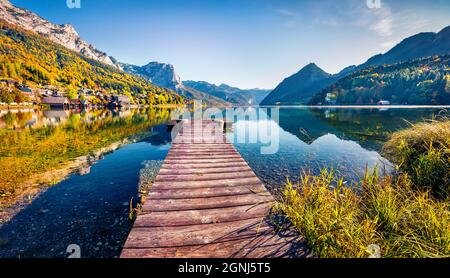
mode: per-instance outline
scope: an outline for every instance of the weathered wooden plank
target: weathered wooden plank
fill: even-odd
[[[150,212],[151,211],[167,211],[190,210],[221,208],[248,205],[254,205],[266,202],[270,202],[273,201],[273,197],[267,192],[263,193],[255,194],[250,194],[234,196],[211,197],[205,198],[179,199],[151,199],[142,206],[142,211]]]
[[[228,148],[233,146],[233,145],[227,142],[223,144],[181,144],[173,143],[171,149],[175,149],[179,148],[188,149],[194,148],[195,149],[215,149]]]
[[[201,163],[207,164],[214,163],[230,163],[234,162],[238,163],[241,162],[246,162],[241,158],[237,158],[219,159],[215,158],[207,159],[198,159],[192,158],[190,159],[184,159],[183,162],[186,163],[190,164]],[[163,162],[169,164],[175,164],[179,165],[180,163],[180,161],[176,159],[167,159]]]
[[[175,140],[182,138],[184,139],[187,138],[192,138],[203,139],[212,138],[216,139],[217,138],[222,139],[226,139],[226,137],[222,134],[206,133],[201,134],[197,133],[183,133],[185,134],[180,134],[177,136]]]
[[[229,172],[233,173],[236,172],[244,172],[251,171],[251,168],[246,165],[238,166],[234,167],[234,164],[227,167],[203,168],[197,168],[193,167],[189,168],[179,168],[175,167],[173,168],[169,168],[163,167],[159,172],[160,175],[181,174],[217,174]]]
[[[184,152],[188,153],[205,152],[221,152],[226,151],[233,152],[236,150],[231,146],[224,146],[220,144],[218,144],[216,148],[212,147],[205,147],[207,148],[201,147],[195,147],[198,146],[202,146],[199,144],[200,145],[195,145],[185,144],[182,146],[178,145],[173,145],[171,149],[171,152]]]
[[[213,132],[206,131],[201,133],[193,132],[180,132],[177,136],[177,138],[188,137],[209,138],[207,137],[214,138],[227,138],[221,132],[221,134]]]
[[[213,144],[221,144],[225,142],[224,140],[220,139],[209,139],[201,138],[197,139],[191,138],[185,138],[187,139],[183,139],[175,140],[174,143],[194,144],[206,144],[204,143]]]
[[[204,133],[202,134],[190,133],[179,134],[175,139],[175,141],[181,138],[184,139],[188,138],[192,138],[203,139],[212,138],[217,139],[215,138],[222,139],[226,139],[226,137],[222,134]]]
[[[233,149],[224,149],[226,150],[214,151],[209,150],[203,151],[177,151],[172,150],[168,155],[173,156],[209,156],[207,157],[216,156],[224,156],[228,155],[233,154]]]
[[[224,137],[223,132],[221,129],[217,130],[208,130],[204,129],[206,130],[196,130],[192,131],[186,130],[187,131],[181,130],[178,134],[178,136],[192,135],[201,136],[219,136]]]
[[[249,185],[230,187],[212,187],[198,188],[176,189],[162,189],[154,188],[147,194],[148,199],[178,199],[201,198],[215,197],[232,196],[254,193],[262,193],[266,192],[265,187],[260,184],[255,184],[253,185]]]
[[[225,242],[246,238],[251,239],[259,235],[273,234],[273,230],[261,218],[253,219],[230,222],[184,226],[166,227],[134,227],[129,235],[127,243],[127,248],[149,248],[176,247]]]
[[[162,181],[156,182],[152,185],[152,189],[183,189],[213,187],[217,188],[218,187],[223,187],[244,186],[250,184],[255,184],[261,181],[255,176],[248,178],[226,179],[220,180],[198,181]]]
[[[241,160],[242,161],[211,163],[190,163],[176,164],[172,164],[164,163],[161,169],[206,169],[204,170],[217,168],[236,167],[249,167],[248,165],[245,161]]]
[[[169,160],[175,160],[173,159],[180,160],[185,160],[192,159],[201,160],[205,159],[209,160],[213,158],[216,159],[241,159],[241,156],[237,154],[228,154],[222,155],[211,153],[212,154],[193,155],[189,155],[175,154],[169,153],[166,159]]]
[[[193,174],[178,174],[176,170],[174,169],[171,174],[159,174],[155,180],[156,182],[163,181],[203,181],[216,180],[244,178],[249,178],[254,176],[254,173],[250,170],[239,172],[235,172],[213,173],[209,173],[199,174],[201,173]]]
[[[225,137],[223,133],[224,132],[217,132],[214,130],[208,130],[206,129],[202,131],[201,130],[197,131],[183,131],[183,130],[178,133],[178,136],[182,137],[183,136],[190,136],[207,137],[211,137],[209,136],[216,137]]]
[[[240,239],[221,243],[203,244],[194,246],[159,248],[142,248],[136,249],[128,248],[123,250],[121,257],[126,258],[207,258],[263,258],[286,257],[297,257],[302,255],[297,248],[293,248],[291,238],[287,239],[276,235],[260,235],[260,236],[248,239],[249,238]]]
[[[182,226],[208,224],[230,222],[259,218],[264,218],[266,214],[270,209],[271,204],[254,205],[250,205],[215,209],[195,210],[154,212],[143,212],[142,216],[137,219],[134,226],[139,228],[148,227]]]
[[[226,146],[225,147],[211,148],[213,147],[203,148],[196,148],[197,144],[185,144],[184,143],[185,147],[177,147],[180,146],[174,147],[172,145],[171,151],[176,152],[184,152],[188,153],[203,152],[222,152],[226,151],[233,152],[236,150],[234,148]],[[202,144],[198,144],[199,146]],[[220,146],[220,144],[217,145]]]

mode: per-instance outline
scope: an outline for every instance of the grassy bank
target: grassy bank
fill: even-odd
[[[139,113],[135,112],[125,117],[100,116],[97,120],[77,114],[71,115],[66,122],[56,126],[49,126],[38,128],[29,128],[17,130],[13,129],[0,129],[0,167],[2,173],[0,177],[0,208],[9,205],[19,196],[27,192],[30,186],[40,186],[36,184],[29,185],[28,181],[34,176],[51,171],[63,169],[73,160],[78,157],[87,155],[94,151],[108,146],[132,135],[147,132],[151,126],[163,123],[170,119],[170,110],[153,110],[153,109]]]
[[[442,120],[438,121],[434,120],[429,122],[412,125],[411,128],[394,133],[391,138],[385,145],[383,149],[384,155],[397,164],[398,170],[409,175],[416,189],[428,190],[438,197],[445,199],[450,197],[450,120]]]
[[[304,237],[313,254],[318,257],[410,257],[414,258],[425,257],[450,257],[450,199],[448,193],[450,166],[449,153],[450,121],[434,121],[429,123],[415,125],[406,130],[395,133],[386,144],[384,150],[389,157],[398,164],[398,173],[394,176],[379,177],[376,171],[367,174],[359,183],[352,186],[344,185],[344,181],[330,170],[325,170],[317,177],[305,173],[297,184],[288,183],[278,199],[277,208],[278,212],[285,216]]]

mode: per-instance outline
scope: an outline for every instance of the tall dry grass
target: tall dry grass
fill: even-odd
[[[376,171],[366,174],[360,184],[354,185],[353,189],[344,185],[342,179],[335,176],[333,172],[328,170],[323,170],[321,175],[313,176],[305,173],[297,184],[288,183],[279,198],[276,207],[277,211],[284,215],[305,239],[312,252],[315,256],[324,258],[337,257],[345,258],[352,257],[360,258],[369,257],[406,257],[410,258],[429,257],[450,257],[450,221],[449,202],[436,200],[427,193],[415,190],[409,178],[405,175],[401,175],[396,178],[390,176],[379,178]]]
[[[414,187],[432,191],[436,195],[444,199],[449,197],[450,191],[450,120],[446,119],[442,119],[424,123],[414,124],[408,129],[394,133],[388,142],[384,145],[383,154],[397,165],[399,171],[408,174],[412,181]]]

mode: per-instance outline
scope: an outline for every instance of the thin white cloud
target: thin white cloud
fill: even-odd
[[[299,14],[298,14],[292,10],[284,8],[278,8],[274,9],[274,13],[275,12],[283,17],[284,22],[282,22],[281,26],[282,26],[289,29],[296,28],[300,26]]]
[[[297,13],[294,12],[288,9],[282,8],[279,8],[275,9],[275,13],[276,11],[277,13],[285,16],[293,17],[297,16]]]
[[[382,0],[380,8],[371,8],[367,5],[360,6],[360,18],[361,16],[360,22],[366,27],[375,32],[379,35],[385,37],[392,36],[394,31],[395,20],[395,16],[392,11],[390,7],[386,2]]]
[[[378,20],[371,25],[370,29],[377,32],[380,36],[391,36],[393,33],[393,19],[389,17],[385,17],[387,18],[382,18]]]
[[[335,27],[341,26],[344,24],[338,19],[333,17],[329,17],[327,18],[315,18],[313,22],[315,24],[326,25],[324,26]]]
[[[407,30],[411,32],[415,32],[421,30],[430,25],[430,21],[423,16],[412,10],[407,10],[393,11],[391,7],[388,5],[387,1],[383,0],[380,8],[369,8],[360,6],[359,13],[359,19],[357,16],[354,23],[361,26],[366,27],[375,32],[380,36],[384,37],[388,37],[392,36],[396,33]]]
[[[355,26],[368,29],[375,32],[379,35],[384,37],[391,36],[394,30],[394,26],[395,19],[390,7],[383,0],[381,8],[369,8],[366,3],[366,1],[360,0],[352,0],[332,1],[326,0],[318,4],[315,18],[312,23],[334,27],[341,26]],[[332,10],[333,12],[331,16],[327,13],[323,13],[324,10]]]
[[[335,28],[355,27],[367,30],[383,38],[384,41],[393,40],[400,34],[407,33],[414,33],[422,30],[426,30],[430,24],[430,20],[416,10],[411,9],[399,9],[395,10],[391,3],[386,0],[381,0],[381,7],[369,7],[366,0],[330,0],[314,1],[306,1],[296,7],[281,7],[271,9],[285,18],[282,26],[289,27],[297,26],[300,21],[299,18],[302,17],[302,25],[312,24],[325,26]],[[308,11],[309,14],[305,15],[301,11]],[[305,21],[305,16],[309,18]]]
[[[407,29],[413,31],[420,30],[430,25],[430,21],[427,19],[422,15],[420,15],[415,12],[411,10],[405,10],[395,14],[395,28]]]

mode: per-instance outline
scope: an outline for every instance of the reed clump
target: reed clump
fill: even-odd
[[[414,124],[408,129],[394,133],[388,142],[384,145],[383,154],[397,165],[399,172],[406,173],[410,178],[414,187],[430,191],[435,195],[444,199],[449,198],[450,190],[450,119],[442,119],[424,123]]]

